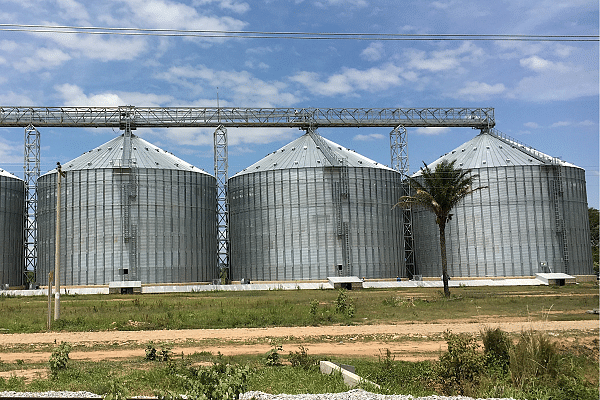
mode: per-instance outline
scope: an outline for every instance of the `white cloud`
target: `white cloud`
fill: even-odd
[[[76,1],[74,0],[56,0],[57,4],[61,10],[60,15],[63,19],[68,20],[74,20],[78,21],[82,25],[89,25],[88,20],[89,22],[90,17],[85,7]]]
[[[136,58],[146,50],[147,44],[147,39],[140,37],[121,37],[117,36],[103,37],[96,35],[78,35],[51,33],[37,33],[36,36],[42,37],[53,40],[56,43],[66,49],[71,50],[73,58],[78,58],[82,56],[92,59],[104,61],[131,60]]]
[[[240,14],[245,13],[250,10],[250,5],[245,2],[239,2],[228,0],[195,0],[192,4],[195,6],[204,6],[213,3],[217,3],[220,8],[224,10],[229,10]]]
[[[241,146],[257,144],[265,144],[275,142],[288,140],[297,135],[297,129],[275,128],[227,128],[227,137],[229,146]],[[152,130],[151,134],[156,137],[165,138],[174,143],[181,146],[213,146],[214,142],[214,128],[170,128],[168,129],[158,129]]]
[[[23,143],[18,143],[9,141],[2,137],[0,137],[0,168],[7,170],[9,169],[14,170],[18,169],[8,167],[15,164],[21,167],[22,171],[23,155]]]
[[[70,84],[63,84],[55,86],[58,96],[62,101],[65,106],[75,106],[116,107],[130,104],[141,107],[151,107],[168,106],[173,100],[172,96],[164,95],[159,95],[135,92],[108,92],[90,95],[86,95],[82,89],[78,86]]]
[[[19,48],[19,44],[17,42],[9,40],[1,40],[0,43],[0,50],[4,52],[11,52],[16,50]]]
[[[323,1],[314,2],[316,6],[323,8],[327,6],[337,6],[356,7],[360,8],[368,6],[368,2],[365,0],[321,0]]]
[[[528,122],[523,125],[529,128],[535,129],[539,128],[539,124],[535,122]]]
[[[559,121],[555,123],[554,123],[550,126],[551,128],[562,127],[571,126],[572,124],[572,122],[568,121]]]
[[[36,105],[37,103],[32,100],[28,95],[16,93],[12,91],[6,91],[0,90],[0,104],[7,105]]]
[[[227,16],[217,17],[211,17],[199,14],[196,8],[177,2],[165,0],[124,0],[132,14],[131,20],[144,22],[145,27],[172,29],[201,30],[240,30],[247,26],[245,22]],[[233,7],[233,2],[224,1],[219,4],[229,4]],[[122,26],[129,26],[129,23]]]
[[[419,127],[414,130],[417,134],[422,135],[433,136],[440,135],[446,133],[450,131],[450,128],[446,127]]]
[[[199,93],[206,91],[214,94],[218,87],[224,98],[228,99],[237,106],[261,107],[290,106],[302,100],[297,95],[286,91],[288,86],[284,83],[277,81],[265,81],[257,78],[247,71],[224,71],[214,70],[201,65],[196,67],[188,66],[174,67],[156,76],[172,83],[177,84]]]
[[[366,48],[361,52],[360,56],[364,59],[370,61],[377,61],[381,59],[383,55],[383,44],[380,42],[373,42]]]
[[[373,68],[366,70],[360,70],[352,68],[343,68],[340,73],[331,75],[324,80],[320,80],[320,75],[314,72],[303,71],[298,73],[290,78],[290,80],[299,83],[307,88],[311,93],[324,96],[347,95],[355,95],[357,91],[365,91],[374,92],[388,89],[392,87],[399,86],[402,82],[400,76],[403,69],[392,64],[387,64],[380,68]]]
[[[520,65],[524,67],[537,72],[550,71],[565,72],[569,70],[569,67],[562,63],[556,63],[542,58],[537,56],[533,56],[520,60]]]
[[[472,62],[483,59],[484,53],[482,49],[469,42],[464,42],[460,47],[453,49],[439,50],[428,53],[422,50],[410,49],[406,51],[406,58],[408,58],[408,67],[420,70],[426,70],[431,72],[435,72],[456,69],[464,62]]]
[[[504,93],[507,90],[503,83],[499,83],[492,85],[482,82],[473,81],[471,82],[466,82],[463,88],[450,95],[452,97],[457,99],[470,100],[474,101],[479,100],[488,99],[494,96],[497,96]]]
[[[598,71],[585,70],[574,66],[567,70],[555,69],[551,68],[543,69],[541,73],[521,79],[514,89],[507,92],[507,97],[530,101],[538,102],[555,101],[565,101],[588,96],[598,96]]]
[[[39,48],[33,57],[26,57],[19,61],[15,62],[15,67],[20,70],[25,72],[32,71],[36,71],[42,69],[56,68],[72,58],[70,56],[59,49]]]
[[[353,139],[359,141],[368,141],[384,139],[386,135],[374,133],[373,134],[369,134],[365,135],[361,134],[357,135],[354,136]]]

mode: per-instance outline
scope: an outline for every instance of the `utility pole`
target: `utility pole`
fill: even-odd
[[[51,270],[48,275],[48,307],[47,326],[47,330],[50,331],[51,329],[51,318],[52,312],[51,308],[52,300],[52,292],[53,280],[54,280],[53,276],[53,272]]]
[[[56,219],[55,242],[55,270],[54,274],[55,282],[55,303],[54,320],[58,320],[60,317],[60,232],[61,210],[61,179],[65,175],[59,162],[57,162],[57,184],[56,207]]]

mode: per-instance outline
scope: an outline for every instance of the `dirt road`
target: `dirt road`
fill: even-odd
[[[517,332],[530,329],[549,332],[558,337],[572,336],[589,343],[598,338],[599,320],[533,322],[512,319],[485,323],[460,322],[422,323],[391,325],[377,325],[257,328],[132,331],[75,332],[23,334],[0,334],[0,360],[7,362],[22,360],[26,363],[46,362],[50,354],[47,347],[38,351],[23,350],[23,344],[33,349],[37,346],[63,342],[68,342],[76,346],[84,346],[90,350],[82,351],[76,348],[71,354],[71,358],[93,360],[144,357],[144,348],[132,346],[146,343],[151,341],[158,344],[168,342],[174,344],[173,353],[178,354],[189,354],[205,351],[227,355],[244,354],[265,354],[279,338],[284,343],[282,352],[297,351],[299,344],[304,344],[312,355],[321,354],[335,356],[365,356],[376,357],[382,350],[389,349],[396,359],[411,361],[437,358],[440,351],[445,349],[445,344],[440,338],[440,334],[447,330],[457,333],[478,333],[486,327],[498,327],[507,332]],[[99,350],[92,349],[99,345]]]

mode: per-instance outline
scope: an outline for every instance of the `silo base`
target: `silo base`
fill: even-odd
[[[142,286],[141,281],[113,281],[109,283],[109,294],[141,294],[142,290]]]

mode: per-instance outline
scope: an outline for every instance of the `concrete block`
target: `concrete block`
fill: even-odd
[[[354,373],[342,368],[336,364],[328,361],[320,361],[320,369],[321,373],[326,374],[330,374],[334,372],[334,371],[338,371],[342,374],[345,384],[352,388],[358,385],[362,382],[366,382],[371,384],[378,388],[381,387],[374,383],[364,379]]]

